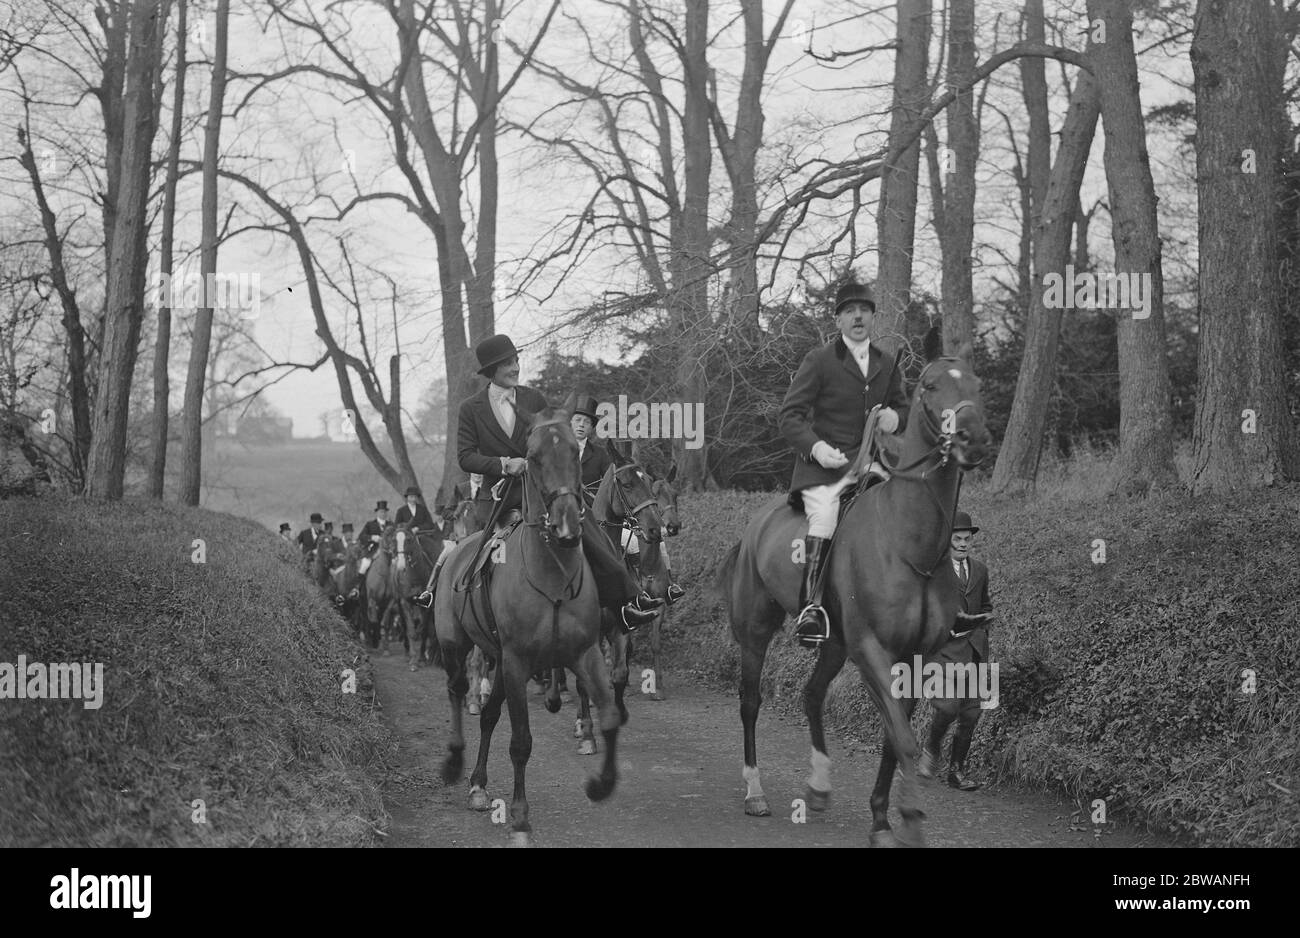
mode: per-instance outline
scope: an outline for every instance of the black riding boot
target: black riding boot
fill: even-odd
[[[960,722],[953,739],[951,756],[947,781],[949,786],[964,791],[973,791],[980,788],[980,784],[965,776],[965,763],[971,742],[974,727]]]
[[[801,645],[810,648],[815,648],[830,637],[829,618],[821,603],[823,589],[822,574],[828,554],[830,539],[808,536],[805,540],[805,569],[800,598],[801,612],[797,623],[796,637]]]

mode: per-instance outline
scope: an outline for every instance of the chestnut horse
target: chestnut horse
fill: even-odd
[[[930,657],[945,641],[960,605],[957,577],[947,560],[960,472],[982,461],[989,441],[977,379],[965,358],[940,358],[936,329],[926,339],[927,364],[919,377],[893,478],[860,494],[840,522],[829,561],[824,601],[832,623],[832,637],[823,644],[803,698],[812,741],[811,770],[805,797],[811,810],[825,810],[831,789],[821,710],[827,687],[851,657],[882,720],[885,736],[875,787],[871,797],[873,846],[922,845],[922,817],[916,780],[917,744],[909,719],[914,702],[892,696],[890,666],[918,654]],[[770,815],[757,767],[755,729],[760,703],[760,677],[768,645],[787,614],[797,614],[802,572],[801,546],[808,520],[781,495],[760,509],[721,565],[717,584],[728,604],[732,631],[741,647],[741,714],[744,731],[745,814],[756,816]],[[899,800],[902,825],[896,842],[887,818],[890,787],[896,767],[901,768]],[[850,472],[861,479],[872,455],[865,441]]]

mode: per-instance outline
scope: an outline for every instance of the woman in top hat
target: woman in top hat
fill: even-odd
[[[501,478],[518,478],[525,472],[528,426],[521,414],[530,416],[548,407],[543,394],[518,384],[520,369],[517,350],[508,336],[497,334],[479,343],[475,350],[479,365],[479,373],[489,380],[487,387],[460,405],[458,425],[458,462],[463,471],[481,474],[484,478],[475,499],[480,523],[486,525],[492,509],[492,488]],[[601,604],[618,612],[629,631],[653,619],[656,607],[663,604],[641,591],[603,533],[584,521],[582,535],[584,553],[593,571]],[[499,518],[522,507],[522,483],[508,484]],[[432,581],[419,601],[432,603]]]
[[[779,423],[783,435],[798,454],[789,491],[801,494],[810,529],[805,540],[805,568],[800,600],[802,607],[795,636],[805,647],[814,648],[830,636],[830,622],[821,602],[822,572],[826,569],[829,544],[838,522],[840,496],[849,483],[844,474],[863,444],[864,423],[871,408],[880,403],[877,426],[887,434],[904,429],[908,407],[900,362],[901,350],[870,339],[875,316],[875,301],[866,285],[849,282],[838,288],[833,309],[840,332],[832,341],[806,353],[782,404]],[[875,463],[869,471],[884,475]]]
[[[415,531],[429,531],[435,529],[435,524],[427,508],[422,500],[422,493],[418,486],[409,486],[404,492],[405,504],[397,510],[395,520],[396,524],[407,524]]]

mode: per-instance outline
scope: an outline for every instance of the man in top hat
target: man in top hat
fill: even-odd
[[[375,509],[375,517],[368,520],[361,530],[359,539],[366,552],[358,567],[358,573],[364,575],[372,561],[374,552],[378,548],[383,532],[391,523],[388,517],[388,504],[386,500],[378,500]]]
[[[979,664],[989,660],[988,624],[993,617],[988,588],[988,570],[985,564],[969,555],[974,536],[979,530],[966,512],[957,511],[954,518],[950,556],[960,589],[961,608],[950,630],[950,638],[934,658],[938,663]],[[982,711],[977,691],[968,685],[969,697],[960,698],[948,697],[930,698],[934,710],[929,739],[921,754],[918,771],[923,777],[932,778],[940,761],[943,738],[954,721],[958,724],[952,742],[947,781],[950,786],[965,791],[976,790],[981,785],[965,776],[965,763],[975,728]]]
[[[354,530],[354,524],[347,522],[342,525],[341,531],[343,544],[345,548],[350,545],[353,539],[351,536]]]
[[[405,504],[396,511],[395,524],[407,524],[415,531],[432,531],[436,526],[429,511],[422,499],[422,493],[419,487],[411,485],[404,492]]]
[[[280,523],[279,530],[279,534],[280,538],[289,543],[294,543],[294,537],[292,533],[290,524],[288,522]]]
[[[589,507],[605,473],[613,463],[606,446],[595,435],[598,406],[597,399],[588,395],[579,395],[576,400],[571,425],[578,440],[582,474],[582,483],[586,492]],[[672,605],[685,596],[685,592],[676,582],[671,571],[666,543],[661,543],[660,552],[668,577],[667,601]],[[622,532],[622,547],[630,557],[637,557],[640,552],[639,542],[626,527]]]
[[[458,429],[458,461],[464,471],[484,476],[476,497],[479,522],[485,526],[492,510],[492,489],[503,477],[516,480],[507,486],[499,517],[507,517],[509,512],[518,512],[522,505],[522,475],[526,470],[527,418],[548,406],[543,394],[519,384],[518,352],[508,335],[496,335],[484,340],[475,348],[480,374],[489,380],[487,387],[460,405]],[[656,606],[663,604],[641,591],[605,535],[585,520],[582,526],[583,550],[594,575],[601,605],[617,611],[629,632],[654,618]],[[432,580],[419,602],[432,603]]]
[[[305,559],[315,550],[317,541],[323,533],[322,529],[323,521],[322,515],[318,512],[313,512],[310,516],[310,527],[300,532],[297,537],[297,542]]]
[[[844,474],[859,454],[866,416],[875,405],[881,405],[877,426],[886,434],[903,430],[909,407],[903,384],[900,347],[871,339],[875,317],[875,301],[867,286],[850,282],[838,288],[833,309],[840,334],[824,345],[806,353],[782,404],[779,421],[783,435],[798,454],[789,490],[800,494],[810,526],[805,541],[806,564],[800,598],[801,610],[795,634],[802,645],[813,649],[830,636],[830,619],[821,604],[828,549],[837,524],[841,495],[851,482]],[[869,471],[884,476],[883,470],[873,463]]]

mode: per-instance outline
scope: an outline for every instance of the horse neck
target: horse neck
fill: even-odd
[[[898,535],[900,542],[931,550],[938,556],[950,539],[950,528],[955,510],[960,470],[955,461],[942,459],[937,449],[938,441],[928,443],[920,407],[913,407],[914,420],[909,420],[900,449],[899,467],[910,467],[902,474],[894,474],[889,483],[879,488],[881,512],[888,516],[887,525]],[[916,464],[933,449],[933,455]]]

